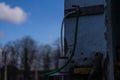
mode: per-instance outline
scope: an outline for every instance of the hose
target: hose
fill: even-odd
[[[74,39],[74,43],[72,52],[70,57],[68,61],[60,68],[56,70],[54,70],[50,72],[45,73],[45,76],[47,76],[58,72],[65,68],[70,62],[72,59],[75,53],[76,45],[77,41],[77,37],[78,33],[77,35],[78,31],[78,27],[79,17],[79,10],[81,9],[77,8],[76,11],[73,11],[68,14],[63,18],[61,30],[61,35],[62,33],[64,21],[66,17],[74,12],[76,12],[77,13],[76,20],[75,33],[74,37],[75,35]],[[62,50],[64,53],[63,48],[63,43],[61,38],[61,44]],[[62,35],[61,36],[62,38]]]
[[[61,45],[62,57],[65,57],[64,51],[64,47],[63,43],[64,45],[63,39],[64,41],[63,36],[63,31],[65,18],[71,14],[75,13],[77,11],[72,11],[68,13],[64,16],[64,17],[62,21],[61,28],[61,32],[60,37],[61,41]]]

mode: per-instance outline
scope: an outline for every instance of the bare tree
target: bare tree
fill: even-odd
[[[2,58],[4,66],[4,80],[7,80],[7,71],[8,59],[9,49],[8,45],[5,45],[2,50]]]
[[[20,71],[22,68],[24,71],[23,75],[25,80],[29,80],[30,78],[30,70],[32,69],[36,70],[35,78],[36,80],[38,79],[37,76],[37,71],[40,70],[40,67],[43,67],[43,70],[47,71],[51,69],[51,66],[53,70],[53,63],[55,68],[56,70],[58,67],[58,60],[60,56],[60,46],[59,42],[60,42],[58,38],[54,43],[54,47],[50,45],[40,45],[39,48],[34,39],[29,36],[25,36],[27,37],[23,37],[22,39],[11,42],[9,42],[3,46],[5,47],[3,49],[2,47],[2,52],[1,52],[3,56],[2,57],[3,60],[5,65],[10,64],[15,65],[15,67],[21,66],[23,67],[19,67]],[[7,69],[5,69],[5,73],[6,75],[4,76],[7,76]],[[52,61],[53,59],[53,62]],[[6,78],[7,80],[7,77]]]
[[[19,49],[20,53],[21,63],[23,67],[25,72],[24,71],[24,76],[25,80],[29,80],[29,79],[30,75],[29,77],[30,70],[32,66],[30,65],[32,65],[34,60],[36,56],[36,53],[37,49],[36,51],[37,47],[36,43],[31,37],[27,36],[28,37],[24,37],[22,40],[21,38],[20,44],[20,48]]]
[[[17,43],[19,42],[17,41],[15,42],[8,42],[5,46],[7,47],[7,51],[8,55],[9,63],[10,64],[16,67],[17,67],[18,60],[19,56],[18,47],[19,47]]]
[[[2,45],[0,43],[0,65],[3,65],[2,64]],[[1,69],[1,66],[0,67]]]
[[[44,70],[48,71],[49,69],[50,71],[50,57],[51,49],[52,49],[50,45],[45,45],[43,51],[43,58]]]
[[[61,51],[60,50],[60,39],[58,38],[54,43],[55,46],[55,50],[53,51],[54,59],[55,63],[54,61],[55,69],[58,69],[59,65],[59,59]]]

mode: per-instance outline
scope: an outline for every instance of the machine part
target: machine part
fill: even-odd
[[[85,16],[96,15],[97,13],[97,15],[105,13],[104,12],[104,5],[97,5],[93,6],[81,7],[82,14],[80,11],[79,16]],[[71,18],[76,16],[76,14],[74,13],[70,15],[66,18]],[[65,12],[66,13],[67,13],[74,10],[74,8],[70,9],[66,9]]]
[[[109,70],[108,69],[109,65],[110,61],[109,63],[110,59],[108,54],[108,52],[104,61],[103,68],[103,74],[104,80],[109,80],[109,79],[108,76],[109,78],[108,74]]]
[[[91,67],[77,67],[79,68],[74,68],[74,74],[89,74],[91,71]]]
[[[62,68],[60,67],[64,65],[64,62],[65,64],[68,59],[68,57],[60,57],[59,60],[59,68]],[[65,73],[64,68],[63,70],[59,71],[63,73],[64,71]]]
[[[77,41],[77,37],[78,33],[77,35],[78,31],[78,28],[79,16],[80,7],[76,7],[76,10],[68,14],[69,15],[74,12],[76,12],[77,16],[76,17],[76,24],[75,29],[75,33],[74,37],[75,35],[74,39],[74,43],[72,53],[69,59],[63,66],[56,70],[50,71],[52,72],[45,73],[46,76],[47,74],[47,76],[58,72],[65,68],[70,62],[72,59],[75,53],[76,45]],[[63,24],[66,17],[67,16],[65,16],[62,23]],[[63,28],[63,27],[62,26],[62,28]],[[61,28],[61,30],[62,30],[62,29]]]
[[[65,15],[62,21],[61,30],[60,39],[61,37],[61,46],[62,56],[65,57],[64,51],[64,47],[63,43],[64,45],[63,38],[63,34],[64,22],[67,16],[71,15],[72,14],[76,12],[74,10],[70,12]]]
[[[102,63],[103,58],[103,54],[99,52],[96,52],[96,53],[95,57],[94,62],[91,73],[90,74],[88,80],[102,80],[103,76],[103,71],[102,73],[103,68]]]
[[[64,38],[64,53],[65,53],[64,55],[65,57],[68,51],[68,44],[66,38]]]

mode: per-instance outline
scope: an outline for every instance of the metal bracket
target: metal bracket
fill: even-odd
[[[105,13],[104,12],[104,5],[96,5],[94,6],[90,6],[84,7],[80,7],[80,11],[79,16],[84,16],[97,15]],[[72,9],[67,9],[64,11],[65,13],[66,14],[71,11],[75,10],[77,8],[70,8]],[[76,13],[74,13],[68,16],[66,17],[69,18],[76,17]]]

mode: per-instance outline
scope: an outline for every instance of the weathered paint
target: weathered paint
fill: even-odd
[[[86,65],[92,62],[93,55],[94,52],[99,51],[103,53],[104,55],[106,52],[107,51],[108,52],[110,60],[108,66],[108,80],[114,80],[114,69],[113,64],[114,66],[113,57],[113,53],[112,36],[112,26],[114,26],[110,23],[112,23],[111,16],[111,2],[112,0],[65,0],[65,9],[71,9],[72,7],[72,5],[78,5],[82,7],[92,6],[97,5],[101,5],[101,4],[105,5],[105,7],[108,6],[107,7],[104,14],[98,15],[87,16],[83,16],[79,17],[79,30],[78,34],[77,47],[74,58],[75,62],[74,64],[81,65]],[[68,48],[69,50],[67,55],[71,55],[69,53],[72,49],[74,40],[74,36],[75,22],[75,18],[68,18],[70,19],[66,19],[65,24],[65,37],[67,40]],[[86,62],[85,59],[87,56],[88,60]],[[105,15],[108,16],[105,20]],[[107,18],[108,18],[107,22],[105,22]],[[105,33],[106,36],[104,36],[104,31]],[[104,1],[107,1],[107,5],[106,4],[106,2]]]
[[[104,13],[102,14],[96,15],[84,16],[80,16],[79,19],[79,27],[78,32],[77,47],[75,53],[74,59],[75,61],[75,65],[86,65],[92,63],[92,59],[93,59],[95,51],[96,52],[103,52],[101,53],[105,54],[107,49],[106,46],[106,42],[104,34],[105,31],[106,33],[105,20],[105,15]],[[75,29],[76,18],[68,18],[70,19],[66,19],[65,24],[65,28],[64,32],[65,34],[65,38],[66,38],[69,50],[73,46]],[[97,5],[102,5],[100,4],[104,5],[105,3],[105,1],[103,0],[65,0],[65,9],[69,9],[72,8],[72,5],[78,5],[82,7],[92,6]],[[87,60],[84,59],[87,58]],[[68,54],[69,56],[69,53]]]
[[[64,0],[65,4],[64,7],[65,5],[65,9],[69,9],[73,6],[71,5],[80,5],[82,7],[91,6],[96,5],[105,4],[105,0]]]
[[[87,16],[94,15],[103,14],[104,12],[104,8],[105,10],[104,5],[96,5],[94,6],[80,7],[79,17],[80,16]],[[65,11],[65,15],[70,12],[76,9],[77,8],[72,8],[70,9],[66,9]],[[68,16],[67,17],[67,18],[76,17],[76,13],[74,13]]]

